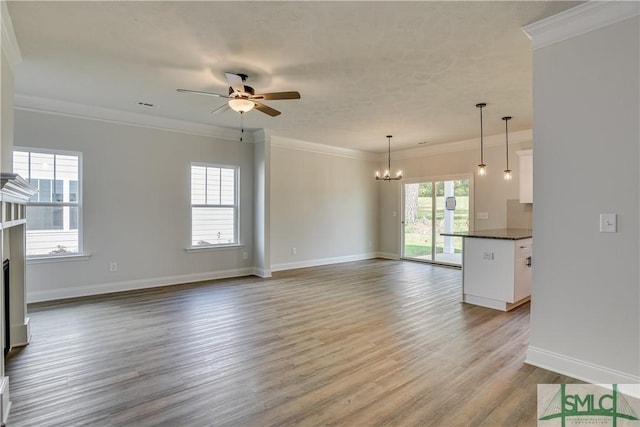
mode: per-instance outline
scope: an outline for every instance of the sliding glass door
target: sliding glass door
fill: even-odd
[[[402,258],[453,265],[462,265],[462,238],[456,237],[441,236],[440,233],[449,232],[468,231],[470,223],[470,178],[466,176],[443,179],[433,179],[403,183],[403,205],[404,209],[403,230],[403,245]]]

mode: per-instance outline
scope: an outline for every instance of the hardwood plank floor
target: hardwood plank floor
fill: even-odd
[[[279,272],[270,279],[247,277],[85,298],[30,306],[32,344],[11,354],[7,363],[12,403],[9,426],[308,426],[327,425],[354,426],[375,425],[416,426],[535,426],[537,383],[568,383],[577,381],[523,363],[528,338],[529,304],[507,313],[460,303],[461,271],[404,261],[370,260],[357,262]]]

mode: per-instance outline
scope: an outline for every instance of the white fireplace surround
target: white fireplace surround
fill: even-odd
[[[23,346],[29,343],[31,335],[26,309],[26,289],[25,282],[26,260],[25,242],[26,224],[26,204],[30,197],[38,190],[17,174],[3,173],[0,176],[0,196],[1,252],[1,261],[10,260],[8,315],[0,316],[0,338],[4,348],[7,329],[9,334],[9,348]],[[5,422],[10,409],[9,386],[8,377],[4,376],[0,381],[0,414]],[[4,292],[4,273],[2,279],[2,292],[0,292],[0,304],[6,308]],[[9,324],[7,328],[5,317],[9,319]]]

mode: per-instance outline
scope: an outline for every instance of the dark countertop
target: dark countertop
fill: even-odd
[[[532,229],[527,229],[504,228],[502,229],[482,230],[463,232],[441,233],[439,235],[446,236],[469,237],[478,238],[498,239],[509,240],[519,240],[533,237],[532,236]]]

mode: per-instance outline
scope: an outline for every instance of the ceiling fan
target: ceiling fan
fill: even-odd
[[[255,94],[255,90],[251,87],[244,84],[248,77],[246,74],[237,73],[225,73],[227,79],[229,83],[229,91],[228,95],[224,95],[215,93],[184,89],[177,89],[178,92],[210,96],[228,99],[228,103],[212,111],[212,114],[226,111],[230,108],[242,114],[246,113],[254,108],[257,110],[273,117],[280,115],[281,112],[257,101],[268,100],[277,100],[300,99],[300,93],[295,91]]]

